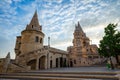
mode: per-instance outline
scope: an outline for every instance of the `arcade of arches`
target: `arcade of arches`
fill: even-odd
[[[39,69],[45,69],[45,61],[46,63],[45,59],[46,61],[46,56],[43,56],[39,58]]]
[[[31,69],[32,70],[36,70],[37,67],[38,67],[39,71],[40,70],[48,68],[52,68],[63,67],[67,67],[67,62],[66,58],[60,57],[54,59],[56,60],[52,59],[54,60],[49,60],[49,65],[46,64],[48,64],[47,60],[48,61],[47,57],[44,55],[42,56],[38,59],[38,63],[37,64],[37,59],[33,59],[28,62],[27,63],[27,67],[28,65]],[[37,66],[37,65],[38,65],[38,66]]]

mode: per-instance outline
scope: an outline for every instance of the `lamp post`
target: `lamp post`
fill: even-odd
[[[109,55],[110,63],[112,71],[114,68],[111,57],[110,53],[109,49],[110,51],[109,47],[106,47],[107,51]]]
[[[50,68],[49,63],[49,55],[50,51],[49,53],[50,47],[50,37],[48,37],[48,48],[47,59],[47,69],[49,69]]]

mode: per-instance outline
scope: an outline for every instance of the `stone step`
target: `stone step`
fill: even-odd
[[[72,76],[22,76],[24,75],[20,76],[15,76],[7,75],[3,75],[5,76],[1,76],[1,78],[12,79],[44,79],[55,80],[59,79],[57,80],[70,80],[83,79],[108,79],[119,80],[119,78],[114,76],[102,76],[98,75],[100,76],[90,75],[86,75]]]
[[[72,75],[70,76],[75,75],[75,76],[78,75],[97,75],[95,76],[99,75],[103,76],[101,75],[105,76],[103,75],[108,76],[114,76],[118,74],[96,74],[98,73],[94,74],[89,74],[91,73],[87,74],[88,73],[84,74],[85,73],[81,74],[83,73],[78,74],[80,73],[76,74],[78,73],[74,74],[70,73],[69,74],[65,73],[59,73],[61,74],[57,73],[36,73],[38,74],[34,73],[26,73],[28,74],[24,73],[14,73],[10,74],[0,74],[1,75],[12,75],[10,76],[14,75],[18,75],[17,76],[21,75],[25,76],[23,75],[28,76],[60,76],[64,75],[62,76],[66,75],[64,76],[69,75],[67,76]]]
[[[63,80],[71,79],[76,80],[74,79],[79,79],[83,78],[84,79],[113,79],[118,80],[119,79],[118,76],[117,76],[114,74],[110,73],[109,76],[106,72],[103,76],[103,73],[101,74],[100,75],[101,71],[99,74],[95,73],[94,74],[92,73],[93,74],[88,73],[87,75],[87,73],[83,74],[80,73],[80,75],[77,71],[77,73],[73,72],[75,73],[67,73],[69,74],[62,72],[64,73],[59,72],[61,73],[57,72],[58,73],[53,72],[49,73],[51,72],[48,73],[46,72],[42,73],[14,73],[0,74],[0,78],[7,78],[18,79],[22,79],[20,78],[24,79],[22,78],[29,79],[44,79],[42,78],[46,79],[44,78],[51,80],[49,79],[54,79],[52,78],[57,79],[61,79],[59,80],[65,79]]]
[[[23,79],[26,80],[24,79],[30,80],[35,79],[33,80],[38,80],[36,79],[41,80],[76,80],[74,78],[70,78],[58,77],[47,77],[35,76],[3,76],[0,78],[5,79],[21,79],[19,80]]]
[[[21,72],[26,74],[27,73],[31,74],[30,73],[38,74],[36,73],[42,74],[40,73],[45,74],[97,74],[95,75],[99,74],[98,75],[100,74],[103,75],[101,74],[106,75],[115,75],[119,73],[120,75],[120,72],[102,72],[104,71],[100,72],[53,72],[55,71],[49,72],[44,71],[46,72],[37,72],[31,71],[33,72]]]

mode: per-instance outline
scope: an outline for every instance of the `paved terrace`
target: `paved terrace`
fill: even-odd
[[[77,67],[71,68],[71,67],[69,68],[57,68],[45,70],[41,70],[33,71],[18,73],[6,74],[0,74],[0,76],[1,80],[12,80],[10,79],[15,80],[120,80],[120,69],[110,70],[105,67]]]
[[[95,66],[89,67],[91,66],[84,66],[86,67],[82,66],[84,67],[75,67],[61,68],[54,68],[46,70],[43,70],[31,71],[28,72],[120,72],[120,69],[116,69],[112,70],[107,68],[108,67],[103,67]]]

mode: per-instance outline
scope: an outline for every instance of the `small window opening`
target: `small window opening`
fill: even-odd
[[[74,60],[74,64],[76,64],[76,60]]]
[[[35,42],[38,42],[39,41],[39,37],[37,35],[35,38]]]
[[[42,37],[40,40],[40,43],[42,43]]]

